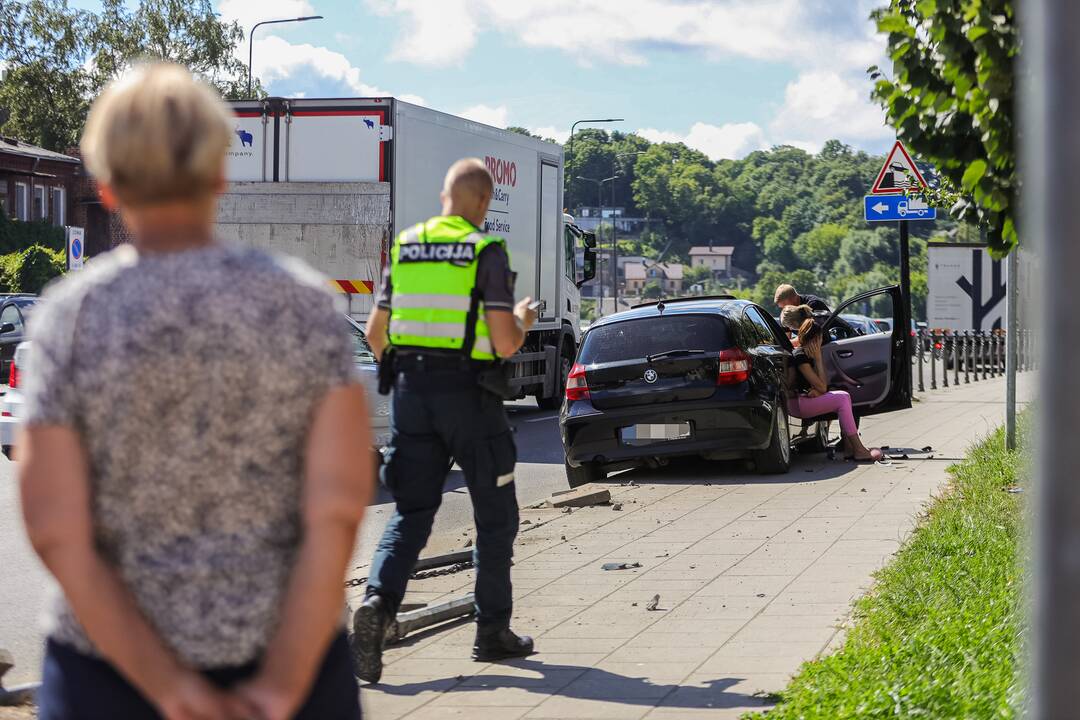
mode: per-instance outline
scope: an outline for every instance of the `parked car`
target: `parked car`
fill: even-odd
[[[792,443],[804,442],[823,450],[829,417],[793,421],[787,413],[786,400],[795,380],[791,342],[775,320],[757,305],[728,296],[663,300],[608,316],[594,323],[586,333],[568,379],[560,420],[568,482],[572,487],[603,479],[607,472],[646,463],[662,463],[675,456],[699,456],[708,459],[750,458],[760,473],[784,473],[790,468]],[[850,391],[857,416],[862,416],[910,407],[910,363],[904,361],[908,352],[908,334],[873,333],[835,340],[824,346],[830,385]],[[826,332],[844,322],[838,315],[855,303],[889,296],[896,316],[904,317],[898,285],[864,293],[842,304],[823,324]]]
[[[889,318],[873,318],[873,321],[880,331],[887,333],[891,332],[893,328],[893,321]],[[913,328],[914,324],[912,324]]]
[[[865,315],[844,313],[840,316],[853,328],[860,334],[864,335],[875,334],[883,332],[879,327],[874,320]]]
[[[389,397],[377,394],[378,379],[378,365],[373,351],[368,343],[362,326],[348,315],[343,315],[353,342],[353,357],[358,375],[366,391],[373,441],[377,449],[388,444],[390,433],[390,408]],[[9,367],[9,387],[0,400],[0,449],[10,460],[15,438],[22,415],[23,400],[21,374],[31,360],[32,343],[22,341],[13,352],[13,361]]]
[[[33,306],[37,300],[37,296],[28,294],[0,294],[0,378],[7,379],[16,347],[25,339],[25,328],[26,320]]]

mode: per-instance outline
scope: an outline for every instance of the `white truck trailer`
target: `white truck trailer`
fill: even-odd
[[[218,225],[222,238],[297,256],[328,276],[348,301],[348,313],[362,321],[370,311],[393,236],[410,226],[440,213],[439,194],[445,172],[455,160],[468,156],[483,158],[495,179],[495,191],[484,229],[507,239],[518,299],[528,295],[541,302],[540,317],[521,352],[509,360],[515,369],[512,383],[522,397],[533,394],[542,407],[555,407],[561,402],[564,385],[580,339],[580,286],[595,275],[595,237],[578,229],[562,212],[563,154],[560,146],[391,98],[325,99],[272,99],[234,102],[235,134],[226,169],[229,187],[219,206]]]

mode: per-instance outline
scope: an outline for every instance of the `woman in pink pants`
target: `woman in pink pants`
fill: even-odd
[[[793,359],[798,372],[796,382],[796,396],[789,399],[788,410],[793,417],[807,418],[836,413],[839,419],[846,458],[858,461],[877,461],[883,456],[878,448],[869,449],[862,443],[853,414],[851,398],[847,391],[829,390],[823,377],[822,366],[822,329],[812,320],[806,319],[799,328],[799,347],[793,352]]]

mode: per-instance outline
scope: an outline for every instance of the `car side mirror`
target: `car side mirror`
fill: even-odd
[[[13,323],[5,323],[0,326],[0,334],[5,334],[9,333],[14,332],[16,328]]]
[[[586,247],[583,252],[583,271],[581,280],[576,283],[579,288],[585,283],[592,279],[596,276],[597,256],[596,250]]]
[[[594,249],[597,245],[597,238],[595,233],[591,232],[583,232],[582,243],[585,248]]]

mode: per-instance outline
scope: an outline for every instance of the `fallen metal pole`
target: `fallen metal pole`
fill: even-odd
[[[431,557],[418,559],[414,567],[414,572],[471,561],[473,556],[473,550],[465,550]]]

